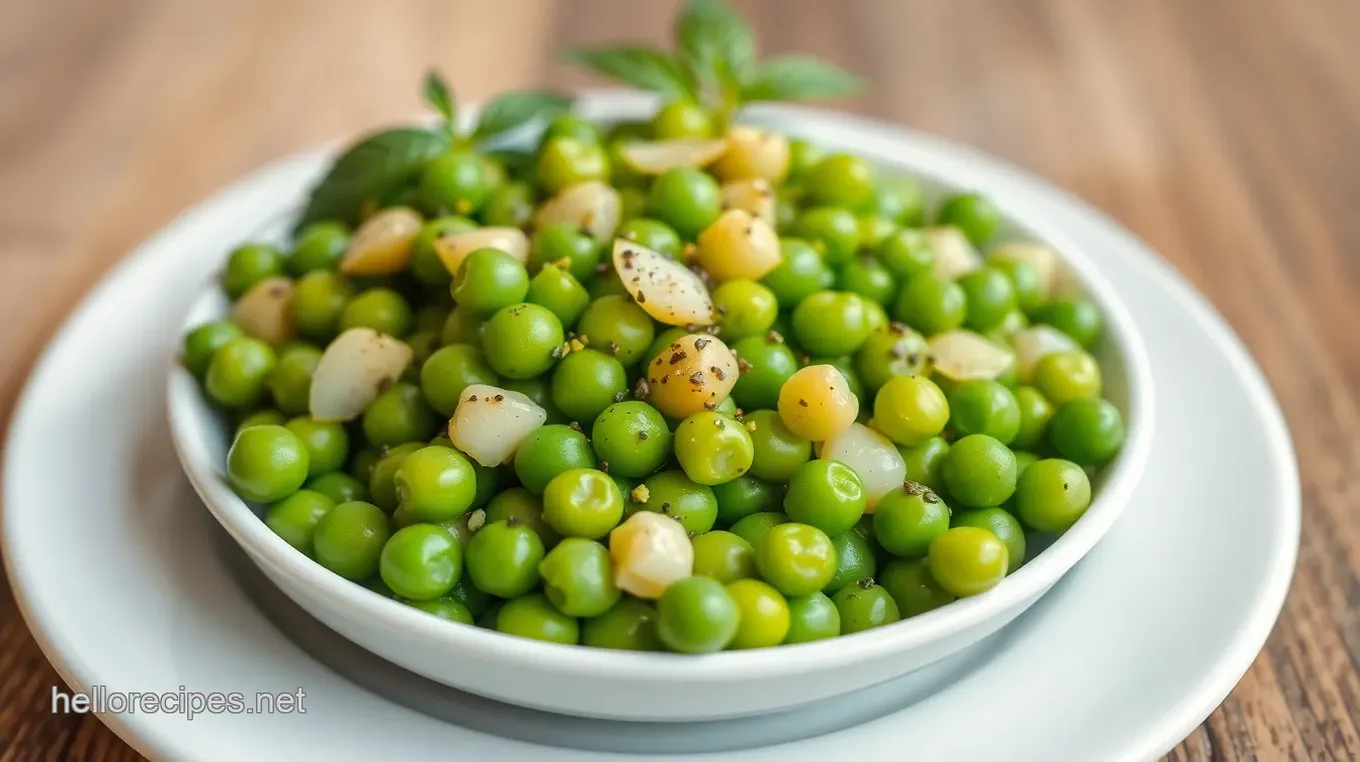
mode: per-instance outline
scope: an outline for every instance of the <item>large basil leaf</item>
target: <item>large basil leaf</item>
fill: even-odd
[[[573,50],[567,52],[566,56],[569,61],[582,65],[608,77],[638,88],[658,93],[668,100],[696,100],[697,96],[693,80],[682,64],[668,53],[647,47],[626,45],[620,46]]]
[[[506,93],[489,101],[482,111],[474,135],[478,139],[489,138],[509,131],[532,121],[549,119],[567,110],[572,102],[570,97],[553,91],[531,90]]]
[[[808,56],[791,55],[770,57],[760,65],[752,79],[742,90],[743,99],[749,101],[798,100],[833,97],[853,93],[863,86],[859,79],[839,68]]]
[[[415,128],[397,128],[370,135],[350,148],[336,160],[326,175],[312,191],[307,206],[298,223],[299,227],[324,219],[337,219],[356,225],[365,204],[375,203],[415,177],[430,159],[449,149],[451,137],[444,133]]]
[[[737,13],[722,0],[689,0],[677,24],[676,30],[678,47],[694,73],[701,81],[721,86],[725,89],[734,89],[747,79],[756,59],[756,43],[753,33]]]

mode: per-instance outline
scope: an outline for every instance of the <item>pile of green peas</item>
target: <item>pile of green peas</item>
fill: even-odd
[[[956,278],[942,275],[926,227],[954,227],[979,253],[993,251],[1002,218],[986,197],[956,194],[932,208],[912,178],[882,175],[863,159],[769,132],[774,158],[731,154],[709,167],[680,167],[647,176],[620,157],[632,141],[720,138],[714,118],[692,103],[667,104],[651,121],[602,126],[568,115],[549,123],[535,150],[481,153],[461,148],[438,158],[370,211],[403,206],[417,214],[421,228],[399,247],[400,271],[374,276],[343,272],[357,232],[340,220],[310,224],[286,247],[254,242],[233,250],[220,277],[221,288],[237,300],[267,280],[289,283],[292,294],[276,331],[221,321],[198,326],[183,339],[182,364],[237,426],[225,468],[239,496],[262,506],[265,523],[293,548],[346,579],[438,617],[526,638],[606,648],[700,653],[808,642],[883,626],[989,590],[1025,562],[1037,537],[1061,533],[1078,521],[1091,502],[1090,475],[1117,455],[1125,434],[1120,412],[1102,396],[1100,368],[1091,354],[1103,334],[1101,312],[1087,297],[1055,294],[1040,267],[1022,259],[988,255]],[[723,214],[726,186],[735,180],[763,180],[779,242],[779,264],[761,276],[708,283],[717,318],[711,327],[659,323],[629,292],[608,256],[615,237],[683,262],[693,257],[696,239]],[[413,362],[352,421],[315,420],[308,412],[312,377],[331,339],[353,327],[371,329],[409,344]],[[484,465],[454,446],[446,426],[472,384],[523,394],[547,414],[505,463]],[[698,332],[730,348],[740,370],[729,392],[677,420],[647,392],[650,365],[674,362],[682,339]],[[941,376],[928,349],[930,337],[963,328],[1007,349],[1016,333],[1040,323],[1067,339],[1026,368],[973,379]],[[648,588],[623,584],[619,531],[639,512],[659,513],[677,522],[689,544],[683,574]],[[586,181],[616,188],[621,206],[617,231],[604,241],[573,225],[533,223],[546,199]],[[847,425],[868,426],[901,483],[875,492],[856,464],[820,457],[819,432],[845,431]],[[530,244],[523,256],[493,247],[471,251],[451,273],[437,250],[443,237],[487,227],[521,228]],[[795,374],[818,365],[834,368],[845,389],[805,377],[789,413],[780,397]]]

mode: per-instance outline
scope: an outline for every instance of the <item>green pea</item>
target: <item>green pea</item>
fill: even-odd
[[[742,363],[740,375],[731,393],[736,402],[742,409],[777,409],[779,392],[783,385],[800,367],[798,360],[791,349],[776,335],[748,337],[737,342],[731,348]]]
[[[818,247],[825,262],[834,266],[849,262],[861,245],[861,232],[858,220],[849,208],[837,206],[818,206],[804,211],[794,220],[793,233]]]
[[[469,310],[454,307],[448,314],[441,332],[441,343],[445,345],[458,344],[466,344],[481,345],[484,323],[474,314]]]
[[[305,489],[301,489],[269,507],[265,516],[265,524],[282,539],[298,551],[310,557],[314,556],[313,539],[317,521],[336,505],[332,499],[320,493]]]
[[[526,379],[542,374],[553,366],[555,352],[559,352],[565,338],[561,323],[552,312],[539,305],[524,303],[502,308],[486,322],[482,335],[482,344],[488,363],[501,376],[512,379]]]
[[[615,605],[602,615],[587,620],[583,623],[581,643],[589,647],[642,651],[660,651],[663,647],[658,636],[656,622],[657,616],[655,608],[646,602],[630,597],[623,597]]]
[[[494,227],[508,227],[525,228],[531,222],[534,210],[534,200],[532,188],[526,182],[510,181],[490,192],[482,209],[480,217],[483,224]]]
[[[651,121],[652,137],[657,140],[663,140],[710,137],[714,131],[714,122],[713,117],[708,110],[690,101],[681,100],[669,103],[658,110]]]
[[[545,307],[557,317],[565,329],[570,329],[575,327],[590,303],[590,297],[584,286],[571,273],[550,264],[544,266],[530,282],[525,301]]]
[[[953,517],[951,522],[952,526],[966,526],[979,527],[990,531],[1005,544],[1008,552],[1007,573],[1013,572],[1025,561],[1026,545],[1024,530],[1019,521],[1003,508],[984,508],[961,512]]]
[[[841,627],[839,611],[831,599],[819,591],[806,596],[789,598],[790,625],[784,644],[805,643],[835,637],[840,634]]]
[[[342,311],[355,294],[348,279],[337,273],[325,270],[316,270],[300,277],[295,284],[292,300],[292,311],[295,326],[301,335],[321,341],[327,340],[335,335]]]
[[[451,447],[431,445],[412,452],[403,459],[394,476],[394,485],[399,505],[408,511],[416,521],[433,523],[451,520],[469,510],[476,496],[476,473],[467,457]]]
[[[836,153],[825,157],[806,171],[803,183],[814,203],[860,208],[874,200],[874,179],[872,170],[864,159],[847,153]]]
[[[541,139],[545,145],[551,138],[570,138],[586,144],[598,144],[601,140],[600,128],[579,114],[567,113],[555,117],[547,126]]]
[[[675,168],[665,172],[654,181],[650,193],[648,204],[649,215],[671,226],[679,235],[688,240],[692,240],[705,228],[715,221],[722,211],[721,190],[716,180],[700,170],[691,168]]]
[[[896,446],[906,465],[906,480],[917,482],[937,492],[943,489],[942,467],[944,455],[948,452],[949,443],[941,437],[933,437],[920,444],[908,447],[900,445]]]
[[[623,222],[615,237],[634,242],[645,248],[665,255],[673,259],[680,259],[684,243],[679,234],[667,224],[659,220],[645,217],[634,217]]]
[[[840,616],[841,634],[845,635],[886,625],[900,620],[901,616],[895,601],[886,589],[869,579],[864,579],[857,583],[842,587],[832,598]]]
[[[318,493],[330,499],[333,504],[358,500],[364,501],[368,500],[367,486],[355,477],[342,471],[331,471],[327,473],[321,473],[309,479],[304,485],[304,489]]]
[[[506,601],[496,615],[496,631],[515,636],[569,645],[576,645],[580,639],[580,626],[576,619],[560,612],[541,594],[532,594]]]
[[[796,470],[790,479],[783,505],[785,514],[793,521],[813,526],[829,535],[838,535],[851,529],[865,512],[867,499],[862,481],[852,468],[836,460],[819,459],[807,462]]]
[[[594,451],[599,458],[610,463],[610,475],[640,478],[654,472],[666,462],[672,451],[672,435],[663,417],[655,408],[642,401],[626,401],[611,405],[599,414],[591,428]]]
[[[855,258],[848,262],[840,269],[837,280],[837,288],[843,291],[858,294],[880,305],[889,303],[897,292],[896,276],[875,258],[866,255]]]
[[[570,419],[580,422],[590,423],[617,399],[621,399],[628,389],[628,378],[623,366],[616,358],[602,352],[587,348],[573,351],[558,362],[552,373],[552,398],[555,406]]]
[[[874,393],[893,378],[900,376],[918,376],[924,372],[927,364],[928,346],[925,338],[902,323],[892,323],[885,329],[873,331],[855,354],[854,366],[866,390]]]
[[[403,602],[412,607],[448,621],[472,625],[474,621],[474,615],[464,603],[446,596],[428,600],[407,600]]]
[[[529,258],[530,267],[536,270],[548,264],[556,264],[568,270],[574,278],[580,281],[588,280],[593,276],[602,256],[601,246],[593,237],[575,225],[563,223],[551,223],[538,228],[534,233]]]
[[[753,548],[757,548],[761,545],[771,529],[782,524],[788,523],[789,519],[783,513],[770,511],[751,514],[737,521],[730,529],[732,533],[747,541]]]
[[[430,406],[443,416],[452,416],[457,407],[463,392],[467,387],[475,384],[498,385],[499,379],[486,360],[480,347],[468,344],[452,344],[438,349],[422,364],[420,372],[420,388]]]
[[[908,446],[914,446],[938,435],[948,422],[950,413],[948,401],[938,386],[928,379],[920,376],[899,376],[891,379],[880,388],[874,399],[874,419],[876,427],[896,443]]]
[[[342,331],[358,327],[364,327],[402,339],[410,332],[413,321],[413,314],[409,305],[401,295],[391,289],[379,287],[367,290],[353,298],[344,307],[339,315],[338,327]]]
[[[1055,352],[1043,356],[1034,366],[1033,382],[1038,391],[1056,406],[1073,399],[1099,397],[1102,389],[1102,378],[1099,366],[1089,354],[1079,351]]]
[[[952,196],[945,201],[939,212],[937,220],[940,225],[951,225],[960,229],[974,246],[979,247],[985,246],[995,235],[1001,223],[1000,212],[984,197],[975,193],[964,193]]]
[[[694,537],[692,541],[694,556],[693,575],[711,577],[725,584],[741,579],[750,578],[756,576],[754,551],[750,544],[737,535],[724,531],[711,531]]]
[[[473,583],[480,589],[492,595],[509,599],[525,595],[535,588],[539,581],[539,565],[545,556],[544,544],[537,533],[529,526],[511,521],[498,521],[486,524],[475,533],[467,548],[466,569]]]
[[[349,436],[344,426],[337,422],[315,420],[306,416],[291,419],[285,426],[302,442],[308,454],[308,476],[314,476],[339,471],[349,457]]]
[[[930,271],[935,259],[935,255],[925,234],[921,230],[908,228],[900,230],[884,239],[877,248],[876,254],[885,267],[901,282],[905,282],[918,275]]]
[[[1075,463],[1058,459],[1039,460],[1024,471],[1017,484],[1016,507],[1020,519],[1027,525],[1041,531],[1052,532],[1064,532],[1079,520],[1089,506],[1091,499],[1091,487],[1085,471]]]
[[[1036,311],[1033,317],[1036,322],[1049,325],[1068,335],[1084,348],[1089,349],[1095,345],[1103,330],[1103,318],[1099,309],[1091,300],[1081,297],[1058,297]]]
[[[207,371],[210,363],[217,350],[233,340],[244,336],[243,331],[234,324],[223,321],[202,324],[186,334],[180,361],[188,371],[196,377],[203,378]]]
[[[925,557],[932,541],[950,528],[950,509],[933,491],[915,482],[907,482],[905,486],[890,491],[882,497],[873,514],[873,532],[875,540],[883,549],[896,556],[911,558]]]
[[[736,638],[740,620],[740,609],[732,596],[719,581],[707,577],[690,577],[670,584],[657,602],[657,632],[662,643],[670,650],[682,653],[714,653],[726,647]]]
[[[544,520],[542,500],[522,487],[515,487],[496,494],[486,506],[486,523],[510,522],[529,527],[540,539],[545,548],[555,547],[562,537]]]
[[[544,585],[544,594],[558,611],[573,617],[592,617],[604,614],[619,600],[621,594],[614,581],[612,566],[608,550],[598,542],[569,536],[560,542],[541,562],[539,569]]]
[[[398,382],[378,395],[363,414],[362,425],[365,437],[371,445],[390,447],[410,441],[430,439],[438,423],[434,413],[426,402],[418,386],[406,382]]]
[[[287,258],[287,269],[293,276],[303,276],[310,272],[333,270],[349,246],[349,228],[340,222],[331,220],[327,220],[308,224],[299,234],[295,241],[291,255]]]
[[[1043,286],[1037,269],[1029,262],[1013,259],[989,258],[988,267],[1005,275],[1010,282],[1015,296],[1015,305],[1023,315],[1033,312],[1040,307],[1043,301]]]
[[[743,416],[752,440],[754,455],[750,471],[754,476],[775,482],[787,482],[799,468],[810,460],[812,452],[811,442],[796,436],[783,422],[775,410],[757,410]]]
[[[597,141],[588,142],[569,137],[553,137],[546,141],[539,153],[536,176],[539,185],[546,194],[555,194],[566,188],[579,183],[593,180],[608,181],[610,174],[610,164],[607,152]]]
[[[1068,401],[1058,406],[1048,425],[1047,434],[1049,440],[1060,455],[1080,465],[1101,465],[1113,458],[1122,445],[1125,435],[1125,429],[1119,409],[1105,399],[1080,398]]]
[[[836,552],[837,564],[835,574],[823,590],[825,594],[831,595],[845,587],[865,579],[874,577],[877,571],[877,565],[874,553],[869,541],[858,532],[852,530],[833,536],[831,540]]]
[[[544,425],[529,435],[519,447],[514,458],[514,470],[522,485],[531,493],[541,495],[555,477],[568,470],[596,468],[596,460],[591,444],[584,434],[565,425]]]
[[[989,507],[999,505],[1014,493],[1017,476],[1015,455],[1001,441],[983,434],[973,434],[955,441],[944,457],[942,467],[943,480],[950,495],[960,504],[967,507]]]
[[[775,296],[780,305],[795,305],[813,293],[831,288],[835,279],[835,274],[814,247],[804,240],[793,238],[781,238],[781,264],[763,278],[762,282]]]
[[[348,468],[348,473],[366,487],[371,477],[374,468],[384,455],[383,451],[378,448],[366,447],[353,453]],[[359,498],[365,500],[368,498]]]
[[[686,418],[677,428],[675,434],[675,453],[685,474],[696,483],[710,486],[730,481],[749,470],[754,454],[751,436],[744,426],[725,414],[703,410]]]
[[[446,594],[462,574],[462,553],[458,542],[444,528],[431,524],[418,524],[397,530],[382,548],[379,567],[383,581],[398,595],[411,600],[431,600]]]
[[[432,213],[454,213],[460,215],[471,215],[481,208],[491,190],[491,186],[483,159],[475,153],[454,151],[435,158],[428,163],[420,177],[418,194],[422,205]]]
[[[822,291],[810,295],[795,308],[792,319],[794,335],[799,344],[811,354],[833,356],[853,354],[867,340],[871,330],[863,299],[856,295],[842,292]]]
[[[214,402],[225,407],[238,409],[251,407],[257,404],[265,395],[267,380],[276,365],[276,355],[269,345],[257,339],[243,336],[227,341],[212,355],[204,380],[205,391]]]
[[[889,593],[897,605],[902,618],[912,617],[940,607],[955,600],[955,596],[942,588],[931,575],[928,563],[924,558],[919,560],[895,560],[887,565],[879,577],[879,582]]]
[[[1017,463],[1017,480],[1019,475],[1023,474],[1025,470],[1039,460],[1038,456],[1031,452],[1018,450],[1013,450]]]
[[[960,327],[964,322],[968,307],[966,292],[956,283],[929,272],[923,272],[911,277],[902,289],[895,303],[893,313],[894,317],[928,336]]]
[[[628,173],[627,179],[621,181],[620,176],[624,172],[617,172],[613,183],[617,186],[620,200],[620,219],[624,222],[641,217],[646,214],[649,201],[648,192],[643,187],[637,187],[632,183],[645,183],[645,178]],[[622,170],[627,169],[618,164],[614,165]],[[624,181],[625,185],[620,186],[620,182]]]
[[[378,570],[381,553],[390,535],[388,518],[377,506],[364,502],[354,501],[337,505],[321,517],[316,524],[313,541],[316,560],[324,567],[347,579],[360,580],[370,577]]]
[[[713,491],[710,487],[692,481],[684,472],[671,470],[656,474],[644,480],[648,498],[642,503],[634,503],[629,506],[630,513],[640,510],[662,513],[677,519],[688,533],[702,534],[710,530],[716,522],[718,510],[717,501]]]
[[[624,504],[622,495],[607,474],[593,469],[577,468],[561,472],[549,482],[543,493],[543,512],[545,521],[564,537],[581,537],[592,539],[603,537],[620,522],[623,516]]]
[[[280,356],[266,383],[270,390],[275,406],[282,412],[289,415],[297,415],[307,412],[309,408],[309,398],[312,376],[322,356],[321,351],[311,347],[298,347]]]
[[[1015,395],[999,382],[982,379],[973,379],[957,384],[948,397],[950,414],[950,428],[956,435],[985,434],[1005,444],[1011,443],[1018,434],[1021,422],[1021,411]]]
[[[232,299],[238,298],[257,283],[267,278],[283,274],[285,266],[285,257],[279,249],[270,245],[254,243],[240,246],[231,252],[221,276],[221,282],[224,289]]]
[[[227,475],[233,489],[245,499],[258,502],[274,502],[291,494],[301,487],[308,474],[308,455],[306,446],[293,432],[282,426],[272,425],[261,425],[244,429],[238,434],[227,455]]]
[[[989,331],[999,326],[1006,317],[1016,308],[1017,302],[1013,285],[1010,279],[1000,271],[987,266],[961,276],[957,282],[959,287],[963,289],[967,306],[965,325],[979,332]]]
[[[873,207],[877,214],[891,220],[899,225],[918,226],[923,222],[925,202],[924,191],[916,181],[905,177],[895,177],[881,179],[876,190]]]
[[[731,343],[746,337],[764,334],[771,328],[777,316],[779,306],[774,294],[769,288],[753,281],[736,279],[723,282],[713,292],[713,302],[718,314],[718,322],[724,341]]]
[[[529,290],[529,278],[525,267],[511,255],[494,248],[482,248],[470,252],[460,265],[452,281],[451,294],[459,306],[479,315],[489,315],[503,308],[523,302]]]
[[[419,442],[411,442],[390,448],[384,448],[384,453],[372,466],[368,484],[371,502],[388,512],[392,512],[399,506],[399,499],[396,492],[395,475],[406,456],[421,448],[423,444]]]
[[[876,250],[883,241],[890,237],[899,229],[899,225],[891,219],[877,214],[861,214],[858,219],[860,234],[860,248],[871,252]],[[875,266],[879,266],[877,259],[870,256],[869,258]]]
[[[610,295],[595,299],[585,311],[578,325],[578,334],[589,338],[592,347],[598,350],[610,352],[615,360],[625,367],[631,367],[641,359],[651,345],[655,336],[655,324],[645,311],[626,296]]]
[[[724,524],[730,525],[754,513],[778,510],[782,499],[779,488],[768,482],[746,475],[718,485],[713,485],[713,491],[718,507],[718,521]]]
[[[931,575],[943,589],[958,597],[967,597],[985,592],[999,583],[1008,571],[1009,550],[1006,545],[989,530],[972,526],[953,527],[932,542],[927,558]]]
[[[836,572],[837,563],[834,546],[826,534],[815,527],[800,523],[785,523],[770,528],[762,540],[752,544],[756,551],[757,567],[762,577],[787,596],[807,595],[824,589]]]
[[[737,632],[729,645],[735,649],[761,648],[776,646],[784,641],[790,626],[789,604],[779,592],[768,584],[756,579],[739,579],[726,585],[727,591],[735,602],[739,611]]]
[[[1017,433],[1010,443],[1013,448],[1032,448],[1041,442],[1048,424],[1054,413],[1054,406],[1036,389],[1029,386],[1020,386],[1015,389],[1013,395],[1020,412],[1020,421]]]
[[[412,243],[410,271],[420,283],[437,288],[447,286],[451,281],[451,276],[439,253],[439,247],[441,239],[477,229],[477,224],[466,216],[446,215],[426,221]]]

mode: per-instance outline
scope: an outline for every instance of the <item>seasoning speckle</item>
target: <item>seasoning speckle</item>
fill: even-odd
[[[799,398],[798,403],[800,406],[805,408],[809,407],[809,406],[808,402],[804,399],[800,399]]]
[[[705,348],[712,341],[709,339],[701,338],[695,340],[694,344],[695,348],[701,350]]]

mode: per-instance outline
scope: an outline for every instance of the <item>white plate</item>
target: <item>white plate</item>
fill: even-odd
[[[177,340],[178,320],[219,258],[198,255],[225,248],[281,209],[318,170],[315,156],[276,165],[219,195],[165,229],[108,277],[61,330],[36,369],[14,417],[4,475],[3,551],[20,608],[47,656],[75,691],[98,685],[114,691],[305,691],[306,714],[266,715],[121,714],[104,719],[143,754],[165,759],[402,758],[437,750],[464,759],[583,760],[602,755],[532,745],[475,732],[394,705],[347,683],[286,640],[247,602],[214,554],[210,519],[178,469],[168,437],[160,382]],[[949,687],[876,721],[796,744],[722,755],[736,762],[919,758],[1084,760],[1152,758],[1177,743],[1220,702],[1250,664],[1279,612],[1294,567],[1299,531],[1298,479],[1287,431],[1260,373],[1218,316],[1167,267],[1107,219],[1038,181],[976,154],[920,136],[906,136],[947,170],[974,175],[982,192],[1025,196],[1094,258],[1118,288],[1146,338],[1159,388],[1155,448],[1144,479],[1120,523],[1068,577],[978,655]],[[831,125],[849,118],[812,113],[806,119]],[[897,132],[883,125],[859,124],[858,129]]]

